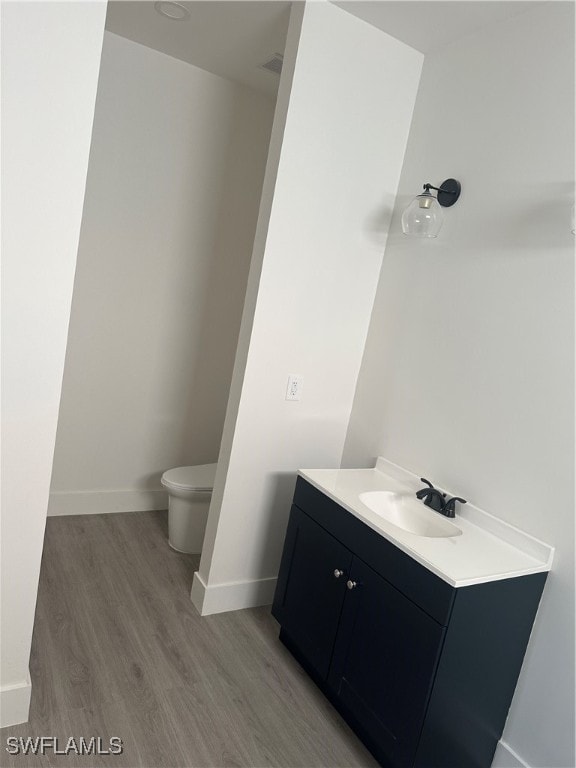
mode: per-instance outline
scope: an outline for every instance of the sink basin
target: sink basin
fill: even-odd
[[[360,501],[372,511],[388,522],[405,531],[422,537],[441,538],[459,536],[462,532],[458,527],[436,512],[428,508],[412,494],[406,494],[384,491],[372,491],[359,494]]]

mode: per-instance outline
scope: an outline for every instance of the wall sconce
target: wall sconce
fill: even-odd
[[[458,200],[461,190],[461,183],[454,179],[446,179],[439,188],[427,183],[423,185],[424,191],[413,200],[404,211],[402,215],[402,229],[404,234],[419,237],[436,238],[442,226],[444,216],[440,207],[450,207]],[[433,196],[430,190],[437,190],[437,197]]]

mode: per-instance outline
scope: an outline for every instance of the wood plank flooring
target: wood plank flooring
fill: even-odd
[[[331,768],[374,767],[378,765],[278,640],[278,626],[265,607],[200,618],[189,598],[193,572],[198,568],[198,557],[173,552],[167,544],[166,512],[132,513],[48,518],[39,590],[30,667],[33,689],[29,723],[0,730],[0,766],[67,768],[147,767],[214,768],[222,766],[256,768]],[[8,755],[6,747],[8,737],[57,736],[61,750],[70,737],[102,737],[105,747],[111,735],[123,739],[123,755],[31,755]]]

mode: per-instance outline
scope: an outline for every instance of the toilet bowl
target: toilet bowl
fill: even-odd
[[[217,464],[210,464],[181,467],[168,470],[162,475],[161,484],[167,490],[169,497],[169,545],[178,552],[196,554],[201,552]]]

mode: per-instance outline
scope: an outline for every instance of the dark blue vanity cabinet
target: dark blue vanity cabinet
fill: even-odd
[[[281,625],[280,638],[385,768],[489,768],[506,719],[546,576],[541,573],[454,589],[299,476],[290,517],[272,612]]]

